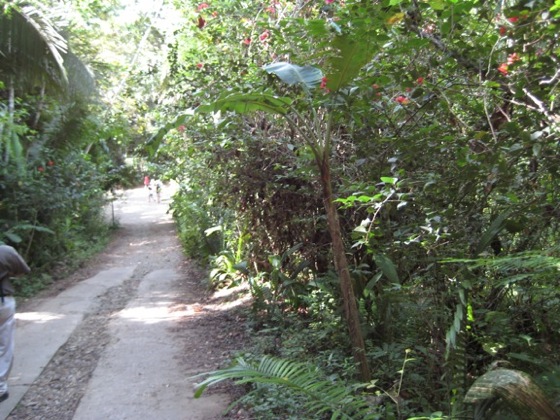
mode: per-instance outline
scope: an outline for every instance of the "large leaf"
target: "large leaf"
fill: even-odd
[[[516,414],[525,420],[559,420],[560,415],[543,392],[527,373],[508,369],[497,369],[486,373],[476,380],[465,396],[465,402],[475,406],[475,419],[488,420],[492,418],[490,413],[507,409]]]
[[[187,113],[179,115],[173,120],[169,122],[164,126],[159,129],[158,132],[149,139],[145,146],[145,150],[149,153],[150,156],[154,156],[160,146],[163,139],[167,133],[171,130],[183,125],[193,116],[194,112],[191,111]]]
[[[222,96],[217,100],[209,104],[199,106],[196,111],[197,113],[218,112],[224,112],[229,111],[243,114],[256,111],[262,111],[275,114],[283,115],[287,114],[289,107],[293,101],[289,98],[285,97],[278,97],[274,95],[266,93],[254,94],[234,93],[232,94],[226,94]]]
[[[374,50],[370,42],[366,42],[356,36],[352,37],[348,35],[340,35],[335,38],[332,45],[336,54],[330,57],[327,63],[328,70],[327,79],[327,86],[331,91],[336,91],[348,85],[351,81],[355,79],[359,72],[372,58]]]
[[[46,16],[32,6],[27,5],[20,7],[12,3],[6,13],[0,13],[0,53],[3,57],[0,64],[0,72],[15,74],[18,82],[41,80],[45,75],[58,85],[63,86],[67,84],[68,79],[63,57],[68,50],[66,41]]]
[[[507,219],[511,215],[511,211],[506,211],[495,218],[488,228],[483,234],[479,242],[475,251],[477,255],[483,252],[490,244],[495,237],[505,228]]]
[[[278,62],[276,63],[270,64],[263,67],[264,70],[271,74],[274,74],[284,82],[290,85],[298,84],[302,85],[308,89],[313,89],[319,85],[323,76],[322,71],[316,67],[310,66],[301,66],[285,62]]]
[[[384,275],[394,284],[401,284],[399,279],[398,274],[396,267],[390,258],[382,254],[378,254],[373,257],[376,264],[381,270]]]
[[[292,102],[291,98],[282,97],[278,97],[274,95],[265,93],[257,94],[229,93],[227,92],[218,99],[212,103],[200,105],[194,112],[189,112],[178,116],[173,120],[158,130],[156,134],[150,138],[146,145],[146,149],[150,155],[154,155],[159,147],[166,134],[171,130],[186,123],[195,113],[199,114],[210,113],[225,112],[229,111],[243,114],[256,111],[262,111],[275,114],[285,115],[288,111],[289,107]]]

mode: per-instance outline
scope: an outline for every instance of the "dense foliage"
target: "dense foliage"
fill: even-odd
[[[111,64],[96,60],[100,51],[86,37],[91,33],[77,9],[61,8],[53,1],[52,8],[42,2],[0,1],[0,155],[0,222],[2,226],[0,241],[15,246],[31,266],[33,274],[18,284],[20,294],[32,294],[54,278],[73,269],[105,243],[108,236],[111,222],[105,216],[108,194],[117,185],[131,185],[137,175],[126,166],[123,141],[131,135],[120,110],[106,109],[104,80],[101,73]],[[75,6],[87,12],[87,2],[77,2]],[[108,11],[98,6],[96,13]]]
[[[555,347],[558,341],[558,289],[556,284],[558,192],[558,33],[559,5],[551,1],[389,1],[254,2],[228,1],[201,3],[183,11],[187,22],[179,31],[170,58],[169,92],[177,99],[169,103],[162,129],[149,146],[161,160],[172,160],[171,174],[184,186],[174,208],[186,249],[210,262],[215,283],[225,286],[240,280],[247,281],[254,296],[260,352],[297,359],[308,357],[341,379],[351,379],[356,371],[341,305],[341,297],[323,199],[321,166],[314,147],[327,149],[342,232],[372,376],[398,405],[398,417],[442,412],[457,419],[469,411],[462,399],[473,380],[499,361],[536,376],[550,393],[558,383]],[[394,385],[407,350],[413,354],[398,392]]]
[[[496,375],[483,375],[500,364],[531,375],[552,401],[558,398],[559,297],[557,280],[559,87],[560,72],[558,36],[559,0],[363,0],[161,2],[144,11],[141,1],[85,1],[1,2],[0,41],[0,216],[3,242],[14,244],[39,272],[48,272],[56,262],[71,260],[107,235],[103,211],[107,190],[140,182],[145,171],[180,184],[172,209],[186,253],[207,263],[214,288],[246,283],[253,297],[253,354],[225,373],[280,376],[258,382],[245,399],[260,418],[314,418],[315,403],[304,400],[295,390],[309,393],[310,372],[317,372],[317,384],[345,399],[363,392],[372,409],[364,415],[392,418],[423,416],[462,418],[482,409],[464,396],[478,377],[490,383]],[[292,365],[297,373],[305,360],[313,363],[288,391],[269,396]],[[275,361],[259,370],[250,358]],[[268,356],[297,360],[294,365]],[[331,406],[324,414],[340,413]]]

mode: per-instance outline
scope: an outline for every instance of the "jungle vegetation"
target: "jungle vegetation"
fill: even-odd
[[[148,171],[180,185],[171,206],[185,254],[207,266],[212,288],[246,285],[252,297],[250,332],[253,338],[231,367],[212,374],[200,388],[229,377],[250,385],[243,402],[257,418],[555,418],[559,392],[560,286],[558,282],[559,156],[560,2],[556,0],[269,0],[162,1],[134,2],[137,14],[123,21],[125,1],[79,0],[64,9],[65,2],[49,0],[50,9],[33,2],[3,2],[0,26],[0,124],[2,241],[16,245],[35,266],[50,272],[55,262],[88,248],[91,240],[103,243],[111,228],[102,217],[108,194],[116,188],[140,184],[140,172]]]

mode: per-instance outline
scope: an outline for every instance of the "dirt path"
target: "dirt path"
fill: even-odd
[[[115,216],[120,226],[113,243],[91,263],[67,279],[60,281],[34,299],[19,304],[15,363],[10,380],[10,399],[0,405],[0,418],[15,420],[31,419],[82,420],[110,419],[181,420],[244,418],[242,413],[223,414],[236,390],[227,385],[218,387],[197,400],[193,399],[193,375],[223,366],[244,345],[243,307],[246,303],[239,293],[208,294],[204,275],[195,265],[184,258],[175,233],[171,217],[167,213],[170,192],[165,188],[161,203],[149,203],[144,189],[127,190],[122,200],[115,203]]]

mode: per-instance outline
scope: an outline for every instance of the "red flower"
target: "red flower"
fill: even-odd
[[[266,12],[271,14],[275,14],[276,12],[276,10],[274,6],[270,6],[266,8]]]
[[[251,38],[247,37],[249,38],[247,38],[242,41],[244,43],[242,44],[249,45],[251,44]]]
[[[505,36],[507,33],[507,28],[503,26],[500,26],[499,28],[499,32],[500,36]]]
[[[515,23],[518,22],[519,18],[520,17],[514,16],[506,19],[511,23]]]
[[[200,16],[198,18],[198,23],[197,25],[199,29],[201,29],[206,25],[206,21]]]
[[[260,34],[259,39],[264,42],[267,38],[268,39],[270,34],[268,30],[265,30],[264,32]]]
[[[503,63],[498,67],[498,71],[504,75],[507,75],[508,73],[508,67],[507,63]]]
[[[379,85],[377,84],[373,84],[372,87],[374,89],[379,89]]]
[[[47,165],[52,167],[53,166],[55,165],[54,161],[50,160],[47,162]]]
[[[418,85],[422,85],[424,81],[424,78],[422,77],[418,77],[416,81]]]
[[[396,102],[402,105],[405,105],[409,103],[410,101],[406,96],[400,95],[395,98],[395,100]]]
[[[507,60],[507,64],[510,65],[511,65],[520,60],[520,58],[518,54],[517,53],[513,53],[509,55],[508,54]]]
[[[206,3],[201,3],[197,8],[198,11],[200,11],[209,7],[210,6]]]
[[[333,0],[325,0],[325,3],[327,4],[331,4],[335,1]]]
[[[197,65],[196,65],[198,69],[202,69],[203,67],[203,63],[197,63]]]
[[[178,131],[182,133],[183,132],[185,131],[185,127],[184,125],[180,125],[177,129]]]
[[[36,169],[40,172],[43,172],[44,171],[44,167],[40,166]]]
[[[327,79],[326,77],[322,77],[320,87],[321,89],[325,89],[327,86]]]

